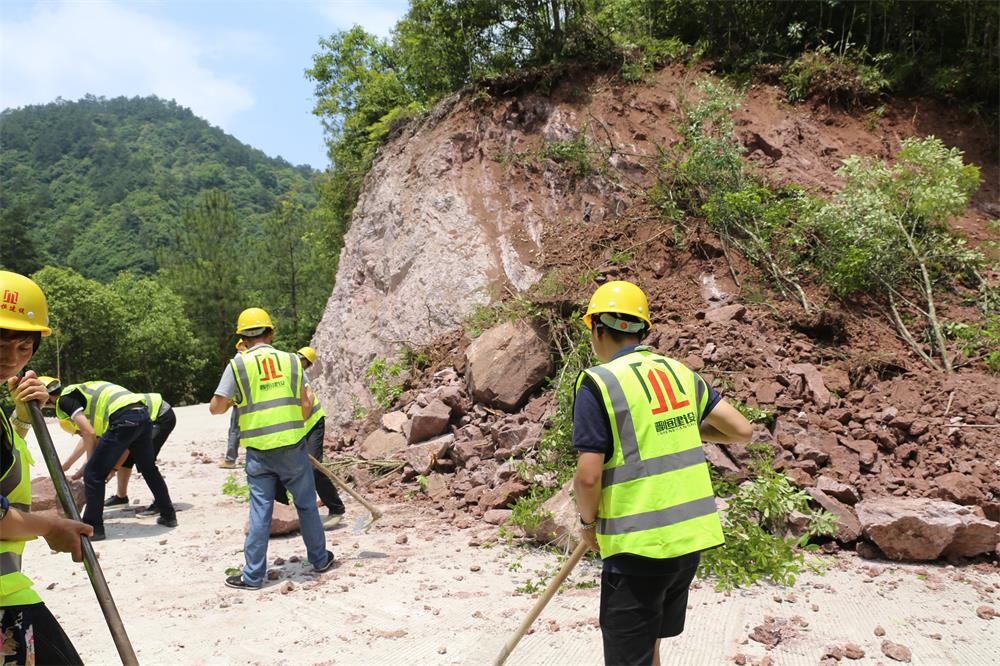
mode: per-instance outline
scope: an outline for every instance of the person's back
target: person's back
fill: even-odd
[[[223,414],[231,407],[235,407],[241,443],[246,449],[246,471],[250,495],[250,523],[244,546],[245,564],[240,575],[227,576],[225,585],[239,589],[258,589],[263,585],[273,505],[279,483],[292,494],[299,518],[300,532],[307,549],[308,559],[317,571],[325,571],[334,565],[334,555],[326,549],[322,522],[317,509],[315,485],[304,443],[306,415],[311,411],[313,396],[305,380],[297,355],[276,350],[271,346],[274,328],[269,315],[261,308],[249,308],[240,314],[236,329],[245,350],[229,362],[209,406],[211,414]]]
[[[688,592],[703,551],[724,543],[708,468],[702,448],[702,437],[724,443],[749,440],[750,424],[699,376],[682,364],[639,345],[652,326],[645,294],[632,282],[608,282],[595,291],[583,320],[591,330],[592,347],[601,364],[584,371],[578,379],[574,407],[573,446],[579,453],[573,487],[581,525],[580,538],[603,557],[600,615],[605,661],[609,664],[659,664],[659,639],[683,632]]]

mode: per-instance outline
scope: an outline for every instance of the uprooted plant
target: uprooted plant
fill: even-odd
[[[806,568],[814,569],[819,565],[807,559],[807,554],[816,550],[810,539],[836,533],[836,517],[826,511],[814,509],[809,505],[809,494],[794,487],[785,475],[773,468],[773,453],[767,445],[752,445],[751,480],[740,485],[731,497],[726,498],[727,507],[723,512],[723,525],[726,542],[722,547],[703,552],[698,576],[714,578],[718,590],[729,590],[767,580],[782,585],[792,585],[797,575]],[[802,514],[806,525],[803,535],[796,537],[786,536],[786,522],[793,512]]]

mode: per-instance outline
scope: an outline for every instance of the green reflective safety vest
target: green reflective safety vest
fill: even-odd
[[[701,379],[683,364],[640,347],[636,351],[584,371],[578,379],[577,390],[587,376],[598,388],[609,419],[613,442],[613,453],[603,466],[601,498],[598,511],[597,538],[603,558],[624,553],[659,559],[673,558],[721,545],[725,541],[699,431],[700,417],[708,401],[707,389]]]
[[[145,404],[142,394],[136,394],[118,385],[101,381],[91,381],[85,383],[69,385],[61,391],[65,395],[78,389],[84,397],[86,404],[84,408],[84,414],[93,427],[96,435],[100,437],[107,431],[110,416],[125,407],[138,404]],[[56,407],[56,415],[61,420],[71,418],[59,406],[57,400]]]
[[[4,412],[0,409],[0,425],[8,441],[12,443],[13,463],[8,468],[0,471],[0,493],[6,496],[12,508],[29,513],[31,504],[30,467],[33,462],[24,440],[17,435]],[[0,539],[0,607],[40,603],[41,599],[32,587],[32,581],[21,572],[21,562],[26,540],[14,540]]]
[[[317,397],[314,392],[312,405],[310,414],[304,425],[304,430],[307,435],[322,417],[326,416],[322,408]]]
[[[238,392],[235,401],[240,432],[240,443],[246,447],[264,450],[293,445],[299,442],[306,434],[301,406],[301,394],[303,386],[301,365],[297,355],[276,350],[269,345],[259,345],[233,358],[230,363],[235,376]]]
[[[144,394],[139,394],[143,402],[149,410],[151,422],[156,422],[163,408],[164,402],[161,394],[155,393],[142,393]]]

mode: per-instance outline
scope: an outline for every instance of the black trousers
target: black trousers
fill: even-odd
[[[335,486],[330,479],[317,470],[313,468],[316,490],[319,498],[330,512],[334,514],[341,514],[345,512],[345,506]],[[325,417],[320,419],[308,433],[305,440],[307,453],[315,458],[318,462],[323,462],[323,442],[325,434]]]
[[[3,666],[12,665],[22,666],[29,664],[60,666],[77,665],[82,664],[82,660],[70,640],[55,618],[43,603],[27,605],[11,606],[0,608],[0,641],[3,645],[0,655]]]
[[[173,518],[175,513],[166,484],[155,464],[155,456],[151,438],[151,424],[146,407],[136,408],[125,408],[111,415],[107,431],[102,435],[93,453],[84,468],[84,478],[86,502],[82,520],[96,528],[103,527],[103,509],[106,478],[126,450],[130,450],[138,469],[153,495],[162,517]]]
[[[697,570],[697,566],[662,576],[629,576],[605,571],[602,575],[600,617],[605,663],[610,666],[638,666],[652,664],[656,642],[659,638],[676,636],[682,633],[686,615],[689,587]]]
[[[172,408],[168,408],[163,414],[158,416],[157,420],[152,422],[151,438],[155,461],[165,442],[176,426],[176,415]],[[123,467],[132,468],[134,464],[134,457],[131,453],[123,464]]]

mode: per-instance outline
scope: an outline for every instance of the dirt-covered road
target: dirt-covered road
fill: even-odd
[[[327,535],[340,566],[317,577],[304,562],[304,548],[298,536],[272,540],[268,559],[283,558],[278,578],[254,593],[224,587],[225,569],[241,565],[246,505],[220,492],[229,471],[215,466],[223,451],[228,418],[210,416],[205,405],[178,409],[178,426],[161,455],[161,466],[179,510],[179,528],[167,529],[126,509],[106,513],[107,541],[95,545],[141,664],[480,664],[490,662],[534,600],[526,591],[558,563],[555,556],[535,549],[469,545],[484,540],[484,525],[462,531],[440,520],[438,512],[414,502],[385,506],[385,517],[367,534],[354,535],[351,524],[364,510],[348,500],[348,521]],[[806,574],[791,590],[764,586],[726,596],[702,585],[692,593],[687,632],[664,649],[666,664],[730,664],[741,653],[753,664],[769,654],[775,664],[819,664],[828,648],[854,643],[866,653],[858,664],[895,663],[882,652],[886,639],[909,649],[914,664],[994,664],[1000,662],[1000,619],[986,620],[976,614],[983,605],[1000,610],[1000,574],[993,568],[903,565],[862,561],[852,554],[829,558],[827,575]],[[597,622],[599,569],[585,564],[573,575],[570,587],[556,597],[508,662],[512,664],[601,664],[601,640]],[[88,664],[115,664],[117,655],[83,568],[35,541],[25,552],[25,568]],[[152,499],[140,478],[134,480],[130,493],[135,507]],[[50,429],[64,457],[72,443],[57,427]],[[34,442],[35,476],[45,473]],[[779,643],[771,649],[757,639]]]

